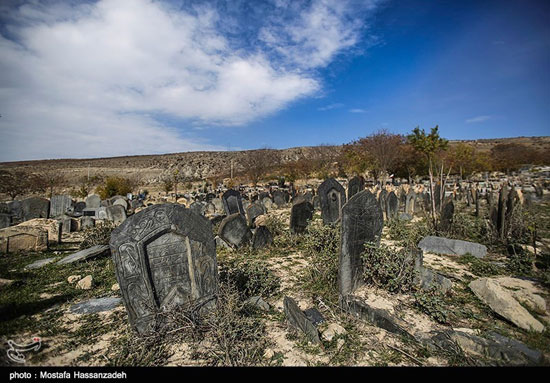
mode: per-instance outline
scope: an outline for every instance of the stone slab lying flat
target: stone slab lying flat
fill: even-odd
[[[55,261],[57,259],[54,257],[50,257],[52,258],[41,259],[34,262],[24,267],[26,268],[23,268],[27,270],[31,269],[35,269],[40,268]]]
[[[109,255],[110,251],[109,245],[96,245],[84,250],[79,251],[68,256],[64,258],[57,262],[57,264],[66,264],[78,262],[91,259],[103,255]]]
[[[117,307],[122,301],[122,299],[118,297],[107,297],[103,298],[93,299],[86,301],[71,306],[70,311],[76,314],[91,314],[105,311],[109,311]]]
[[[433,236],[427,236],[420,241],[418,245],[423,251],[436,254],[455,255],[460,256],[470,254],[478,258],[482,258],[486,256],[487,252],[486,246],[476,243],[465,241]]]

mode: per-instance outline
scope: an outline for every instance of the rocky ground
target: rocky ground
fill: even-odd
[[[0,257],[0,339],[6,348],[1,355],[2,363],[10,363],[5,356],[9,339],[23,345],[38,336],[41,340],[41,350],[25,353],[26,365],[55,366],[64,365],[257,365],[308,366],[330,365],[385,366],[509,365],[515,363],[503,357],[489,357],[480,339],[490,339],[488,334],[497,333],[521,342],[530,349],[540,351],[546,360],[535,364],[547,364],[550,356],[550,288],[535,279],[515,273],[506,267],[507,256],[491,248],[487,258],[481,259],[424,253],[424,265],[452,281],[452,288],[447,294],[426,296],[421,306],[414,292],[391,293],[382,286],[364,285],[354,294],[372,307],[384,310],[413,337],[397,334],[341,311],[338,306],[335,278],[339,240],[336,233],[322,228],[320,214],[316,212],[308,234],[293,236],[289,232],[290,207],[269,211],[264,221],[275,236],[271,248],[255,251],[244,249],[235,251],[218,249],[218,260],[222,281],[229,281],[237,275],[248,277],[240,296],[230,289],[223,293],[217,318],[203,326],[182,315],[179,326],[155,338],[141,339],[129,328],[126,312],[122,304],[100,312],[88,314],[77,313],[74,305],[95,298],[120,297],[112,261],[105,256],[78,263],[64,264],[50,263],[38,269],[25,269],[30,263],[47,258],[59,259],[76,251],[86,232],[64,234],[63,243],[43,253],[25,253]],[[528,313],[545,327],[543,332],[526,331],[500,315],[475,295],[469,284],[481,278],[488,278],[510,293]],[[290,326],[285,317],[283,303],[285,296],[294,298],[301,310],[315,308],[325,320],[318,325],[321,343],[311,343],[304,334]],[[422,340],[433,331],[452,333],[453,347],[436,348]],[[403,237],[386,226],[381,244],[400,248]],[[541,205],[543,219],[549,222],[548,201]],[[421,224],[421,217],[402,225],[410,228]],[[243,303],[252,296],[261,296],[252,304]],[[547,244],[548,232],[544,232],[542,245]]]

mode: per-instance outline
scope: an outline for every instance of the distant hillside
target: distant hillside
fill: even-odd
[[[35,172],[46,170],[56,170],[65,175],[67,179],[75,179],[89,174],[92,176],[98,174],[109,175],[113,174],[138,177],[144,183],[156,182],[162,173],[177,167],[182,175],[198,179],[203,179],[218,175],[229,174],[232,162],[236,172],[242,169],[243,159],[255,150],[247,151],[191,152],[155,155],[123,156],[119,157],[88,159],[64,159],[9,162],[0,163],[0,169],[20,169]],[[490,151],[493,146],[502,143],[520,143],[539,150],[550,151],[550,136],[542,137],[524,137],[455,141],[450,141],[451,145],[463,142],[473,145],[478,151]],[[319,147],[297,147],[280,150],[283,163],[297,160],[301,158],[312,159],[318,158]],[[324,146],[323,148],[338,152],[342,150],[342,146]]]

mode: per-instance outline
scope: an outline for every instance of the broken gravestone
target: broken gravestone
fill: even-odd
[[[259,226],[255,230],[252,239],[252,247],[254,250],[259,249],[270,246],[273,242],[273,238],[271,233],[266,226]]]
[[[427,236],[420,241],[418,245],[424,252],[439,254],[454,255],[462,256],[463,255],[470,254],[478,258],[482,258],[486,256],[487,252],[486,246],[468,241],[457,240],[434,236]]]
[[[305,334],[309,341],[316,344],[320,344],[321,342],[318,331],[314,324],[310,321],[302,311],[297,304],[292,298],[285,296],[283,301],[284,311],[287,320],[291,326]]]
[[[218,236],[222,239],[227,243],[234,247],[239,247],[249,242],[252,236],[251,232],[244,217],[240,213],[235,213],[223,219],[219,227]]]
[[[222,196],[222,200],[226,215],[229,216],[233,214],[238,213],[244,216],[245,212],[242,203],[242,199],[241,194],[237,191],[232,189],[228,189]]]
[[[204,307],[213,301],[217,292],[217,267],[215,243],[211,225],[209,220],[180,205],[174,204],[164,204],[149,207],[130,217],[114,230],[111,237],[110,246],[113,257],[118,282],[131,324],[141,334],[147,333],[153,330],[157,324],[162,325],[158,313],[182,305],[191,305],[198,309]]]
[[[345,191],[341,184],[333,178],[330,178],[326,180],[319,186],[318,191],[320,205],[323,222],[326,225],[334,223],[340,220],[342,207],[346,202],[346,198]]]

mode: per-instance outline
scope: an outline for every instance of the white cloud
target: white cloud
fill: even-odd
[[[352,113],[366,113],[367,111],[368,110],[357,108],[353,108],[355,109],[350,109],[349,112]]]
[[[466,123],[475,123],[484,122],[493,118],[493,116],[487,115],[480,115],[482,116],[477,116],[466,120]]]
[[[318,111],[326,111],[343,107],[345,105],[341,103],[331,103],[333,104],[325,105],[327,106],[317,108]]]
[[[11,37],[0,36],[0,135],[0,160],[101,156],[154,153],[220,148],[205,141],[185,137],[196,126],[245,124],[281,110],[297,99],[314,95],[323,85],[312,70],[328,65],[335,56],[358,42],[361,21],[350,17],[350,4],[345,1],[315,1],[281,30],[270,25],[257,30],[265,46],[235,48],[219,29],[224,20],[215,8],[205,5],[186,10],[177,9],[164,2],[144,0],[101,0],[96,3],[71,5],[62,2],[51,4],[29,3],[11,11],[7,29]],[[276,58],[271,48],[285,57],[284,63]],[[168,120],[182,121],[177,130]]]

